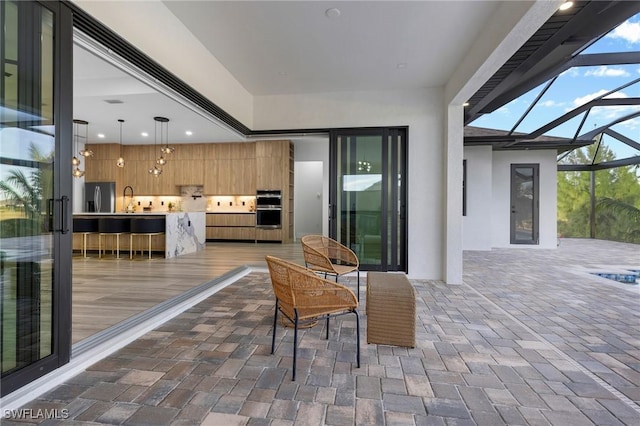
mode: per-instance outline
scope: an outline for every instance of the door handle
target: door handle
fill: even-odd
[[[47,198],[46,217],[47,217],[46,222],[46,227],[45,231],[48,232],[54,232],[53,215],[53,213],[54,199],[50,198],[48,200]]]
[[[68,215],[69,207],[68,209],[69,201],[69,197],[65,195],[61,197],[61,224],[60,231],[62,234],[66,234],[69,232],[68,223]]]
[[[52,199],[54,198],[47,199],[47,207],[46,211],[47,219],[47,232],[59,232],[62,234],[66,234],[69,232],[68,223],[68,211],[69,197],[66,195],[59,199]],[[55,207],[60,203],[60,215],[59,228],[54,226]]]

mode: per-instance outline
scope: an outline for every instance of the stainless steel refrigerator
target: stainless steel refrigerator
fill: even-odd
[[[116,199],[115,190],[115,182],[85,182],[85,211],[90,212],[113,213],[115,212],[115,203]]]

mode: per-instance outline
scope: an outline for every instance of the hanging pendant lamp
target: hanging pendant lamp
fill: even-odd
[[[154,117],[154,120],[159,124],[160,128],[160,150],[161,154],[160,157],[156,159],[156,164],[161,166],[167,164],[167,159],[162,155],[173,152],[173,148],[168,147],[168,123],[169,119],[164,117]],[[166,138],[166,147],[162,145],[165,143]]]
[[[162,123],[168,122],[168,119],[163,117],[154,117],[155,122],[154,129],[154,153],[157,148],[157,138],[158,132],[157,130],[159,124],[160,126],[161,136],[162,134]],[[166,160],[162,157],[156,159],[155,164],[148,171],[151,175],[155,177],[159,177],[163,170],[157,166],[160,165],[166,164]]]
[[[78,124],[82,124],[86,127],[84,127],[85,132],[84,137],[84,148],[80,151],[79,152],[80,155],[86,158],[87,157],[93,156],[93,151],[87,148],[88,138],[88,122],[83,120],[77,120],[81,123]]]
[[[116,162],[117,167],[122,168],[125,166],[125,161],[122,155],[122,126],[124,122],[124,120],[122,119],[117,119],[120,124],[120,131],[119,152],[119,157]]]
[[[163,154],[170,154],[174,152],[176,148],[168,146],[168,125],[169,119],[163,117],[159,117],[157,118],[162,118],[161,122],[164,123],[165,131],[161,133],[161,149],[160,149]],[[164,146],[162,146],[163,136],[164,133]]]
[[[81,136],[80,135],[80,126],[85,126],[85,145],[87,140],[86,138],[88,131],[88,122],[83,120],[74,119],[73,122],[74,126],[73,139],[74,146],[72,151],[77,152],[78,146],[78,140]],[[73,156],[71,162],[73,167],[72,172],[72,176],[76,178],[80,178],[84,176],[85,172],[80,169],[81,161],[77,156]],[[81,155],[84,150],[79,152]],[[91,156],[93,153],[90,150]]]

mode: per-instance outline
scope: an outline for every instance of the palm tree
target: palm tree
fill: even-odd
[[[622,221],[626,229],[625,231],[627,238],[625,239],[629,242],[640,242],[640,209],[628,203],[618,200],[606,197],[598,199],[598,205],[604,207],[607,211],[616,216],[617,219]]]
[[[21,169],[13,169],[8,172],[9,177],[4,180],[0,181],[0,193],[2,193],[5,199],[11,200],[13,204],[23,206],[26,215],[30,218],[34,219],[39,217],[41,212],[43,198],[51,198],[52,194],[52,171],[53,151],[47,155],[43,155],[34,144],[30,144],[30,156],[34,162],[38,163],[39,167],[31,171],[30,176],[27,176]]]

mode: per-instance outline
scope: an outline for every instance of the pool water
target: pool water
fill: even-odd
[[[617,272],[613,273],[609,272],[590,272],[593,274],[598,276],[616,281],[621,283],[630,284],[639,284],[638,280],[640,279],[640,272],[635,270],[630,270],[627,272]]]

